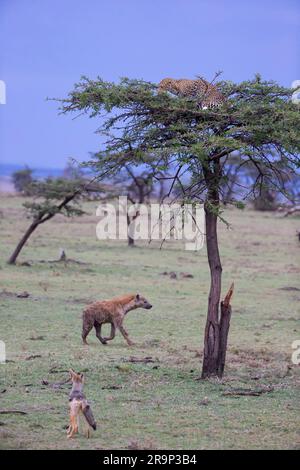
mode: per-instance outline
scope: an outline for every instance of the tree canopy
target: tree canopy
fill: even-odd
[[[48,178],[43,181],[35,181],[30,184],[30,193],[34,200],[25,201],[23,205],[27,210],[28,214],[32,216],[33,220],[43,224],[45,218],[46,219],[52,218],[57,212],[68,217],[84,215],[84,211],[79,206],[81,198],[81,190],[84,186],[84,181],[79,179],[71,180],[63,178]]]
[[[157,93],[157,85],[141,80],[121,79],[119,83],[106,82],[101,79],[91,80],[84,76],[67,98],[61,101],[61,111],[86,113],[91,117],[99,117],[101,125],[96,131],[106,138],[95,158],[86,163],[94,168],[104,167],[113,171],[120,168],[129,162],[139,164],[155,163],[154,171],[172,167],[174,171],[174,182],[180,184],[185,174],[196,175],[190,187],[182,186],[186,198],[202,200],[207,190],[207,177],[211,174],[216,174],[209,182],[222,192],[222,186],[226,185],[226,173],[221,170],[230,154],[237,151],[241,156],[240,167],[251,164],[256,170],[258,175],[245,196],[249,196],[267,186],[288,196],[286,185],[288,179],[284,176],[294,172],[299,168],[300,134],[300,118],[299,107],[291,101],[293,90],[285,88],[272,81],[265,81],[257,74],[254,79],[237,84],[230,82],[218,82],[218,87],[227,99],[221,107],[210,109],[200,109],[196,100],[172,95],[168,93]]]

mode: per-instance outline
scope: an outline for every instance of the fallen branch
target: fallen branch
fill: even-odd
[[[296,205],[298,206],[295,206],[289,209],[284,215],[284,217],[286,217],[295,213],[296,212],[300,212],[300,205]]]
[[[36,355],[31,355],[26,357],[25,360],[27,361],[32,360],[37,358],[41,358],[42,356],[38,354]]]
[[[23,292],[16,295],[18,298],[27,298],[31,295],[26,291]]]
[[[51,264],[62,263],[66,265],[69,264],[74,264],[85,265],[89,265],[90,263],[85,262],[69,258],[63,260],[62,259],[44,260],[40,260],[37,262],[42,263],[47,263]]]
[[[49,383],[47,380],[43,379],[42,381],[42,385],[48,386],[54,389],[58,389],[62,387],[63,385],[67,384],[71,380],[69,376],[68,378],[62,381],[53,383]]]
[[[27,412],[20,410],[0,410],[0,414],[19,414],[24,415],[28,414]]]
[[[100,388],[103,390],[116,390],[124,388],[120,385],[121,386],[117,385],[113,385],[109,386],[104,386]]]
[[[222,396],[259,396],[263,394],[272,392],[274,391],[274,387],[272,386],[268,386],[268,387],[257,389],[234,389],[228,390],[222,393]]]
[[[70,370],[57,369],[57,366],[54,366],[49,369],[49,373],[53,374],[56,373],[68,373],[69,371]]]

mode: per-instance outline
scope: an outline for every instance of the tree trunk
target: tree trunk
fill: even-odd
[[[8,264],[14,265],[16,262],[16,260],[23,247],[31,235],[35,230],[39,224],[38,222],[34,221],[29,227],[23,236],[12,254],[8,260]]]
[[[203,171],[208,190],[205,208],[206,239],[208,260],[211,280],[204,340],[204,353],[201,377],[204,379],[213,376],[222,377],[224,369],[231,312],[230,301],[233,291],[233,284],[220,307],[222,268],[219,251],[217,233],[217,228],[218,212],[220,208],[220,203],[219,190],[222,172],[219,159],[213,161],[211,166],[203,165]]]
[[[127,213],[127,234],[128,242],[128,246],[134,247],[134,240],[129,234],[129,227],[131,223],[134,219],[134,218],[130,217]]]
[[[133,216],[129,216],[127,212],[127,226],[128,230],[130,225],[131,224],[135,221],[138,216],[139,218],[140,213],[141,212],[137,211],[136,212]],[[134,247],[135,246],[135,242],[134,238],[132,238],[129,234],[129,229],[128,231],[128,246]]]
[[[128,246],[129,246],[133,247],[134,245],[134,239],[132,238],[128,235]]]
[[[217,376],[222,379],[224,371],[227,347],[227,343],[231,316],[231,307],[230,302],[233,292],[234,286],[233,282],[220,308],[221,284],[222,268],[219,253],[217,235],[217,216],[206,210],[206,223],[207,251],[211,277],[211,283],[208,304],[207,322],[206,323],[204,343],[204,356],[202,370],[202,378],[204,379],[213,376]]]
[[[206,378],[212,376],[217,375],[218,371],[219,343],[220,334],[219,315],[219,307],[221,291],[221,284],[222,268],[219,253],[217,235],[217,215],[210,210],[212,209],[206,207],[205,211],[206,215],[206,231],[207,253],[210,270],[211,282],[208,303],[207,321],[206,322],[204,344],[204,355],[202,371],[202,378]]]
[[[220,324],[219,341],[219,345],[218,366],[217,375],[221,378],[223,375],[225,364],[227,347],[227,343],[230,324],[231,314],[231,309],[230,300],[233,293],[234,285],[233,282],[225,298],[221,303],[221,315]]]

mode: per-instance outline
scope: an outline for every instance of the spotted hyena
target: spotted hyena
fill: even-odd
[[[97,337],[103,345],[108,343],[106,342],[114,339],[116,330],[118,328],[129,345],[133,344],[129,337],[128,333],[123,326],[123,322],[126,314],[130,311],[139,308],[151,309],[152,305],[142,296],[137,294],[135,295],[126,295],[115,298],[111,300],[97,301],[88,305],[83,312],[83,316],[82,339],[84,344],[87,344],[86,337],[94,326],[95,328]],[[111,323],[111,332],[109,337],[101,337],[101,326],[106,323]]]

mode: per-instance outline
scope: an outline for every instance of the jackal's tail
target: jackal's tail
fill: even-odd
[[[96,430],[96,422],[93,415],[91,408],[88,402],[85,402],[83,408],[82,406],[82,411],[85,418],[89,425],[95,430]]]

